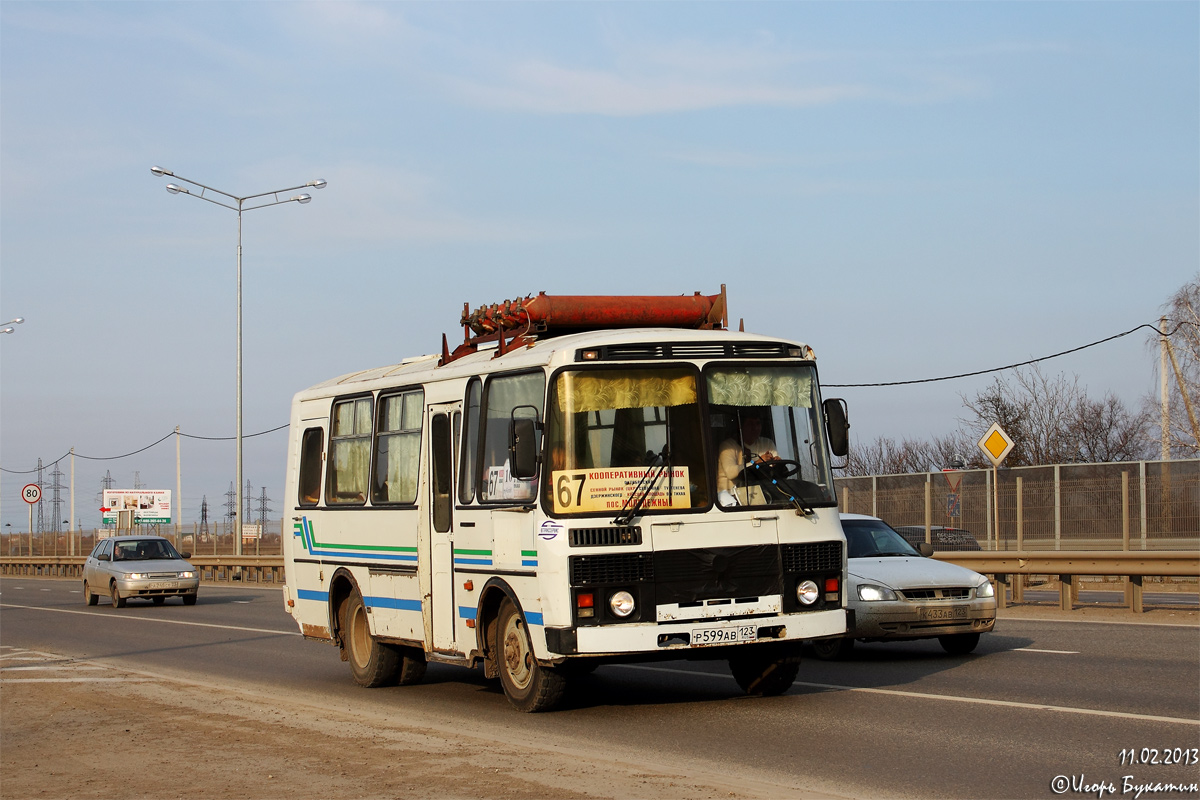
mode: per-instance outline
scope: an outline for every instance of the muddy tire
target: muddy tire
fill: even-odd
[[[938,640],[943,649],[948,653],[952,655],[965,655],[971,653],[977,647],[980,637],[979,633],[965,633],[961,634],[956,634],[939,636]]]
[[[182,600],[184,605],[189,606],[194,606],[197,601],[197,593],[191,593],[182,595]]]
[[[510,703],[521,712],[538,712],[552,709],[560,702],[565,691],[567,681],[565,675],[558,671],[538,664],[535,658],[526,622],[511,599],[505,598],[500,605],[497,634],[497,658],[502,688]]]
[[[97,605],[99,596],[92,592],[86,579],[84,582],[83,591],[85,598],[86,605],[91,606]]]
[[[124,608],[126,605],[126,598],[122,597],[120,593],[117,585],[114,581],[110,586],[110,595],[113,607],[118,608]]]
[[[819,659],[829,661],[845,659],[851,654],[854,646],[854,638],[836,638],[830,639],[813,640],[812,645],[815,656]]]
[[[341,644],[344,656],[349,663],[354,681],[363,687],[372,688],[396,683],[400,673],[401,659],[396,649],[377,642],[370,632],[367,611],[361,595],[357,589],[341,605]]]
[[[731,658],[729,662],[732,674],[739,685],[746,694],[754,696],[773,696],[781,694],[791,687],[798,673],[800,662],[799,655],[780,656],[776,653],[760,654],[752,652]]]
[[[400,661],[396,682],[400,685],[410,685],[418,683],[422,680],[426,672],[427,664],[423,651],[415,648],[390,645],[383,645],[395,650]]]

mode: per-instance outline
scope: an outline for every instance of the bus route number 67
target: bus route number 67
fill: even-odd
[[[555,484],[556,500],[560,511],[569,511],[573,506],[577,508],[582,506],[583,491],[587,476],[586,472],[571,473],[563,472],[558,475]]]

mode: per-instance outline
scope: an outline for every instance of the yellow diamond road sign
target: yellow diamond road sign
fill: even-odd
[[[993,465],[998,467],[1014,446],[1014,442],[996,422],[987,431],[979,441],[978,445],[981,451],[992,461]]]

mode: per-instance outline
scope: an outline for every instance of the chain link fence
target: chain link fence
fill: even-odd
[[[985,550],[1191,550],[1200,548],[1200,459],[1175,461],[1061,465],[993,470],[980,470],[839,478],[835,480],[841,511],[879,516],[894,527],[910,525],[955,527],[971,531]]]

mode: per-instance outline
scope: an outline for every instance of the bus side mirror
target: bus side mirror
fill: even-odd
[[[831,450],[834,456],[844,457],[849,453],[849,442],[848,433],[850,426],[848,422],[848,414],[845,400],[838,398],[824,400],[823,406]]]
[[[537,441],[535,420],[527,418],[515,418],[510,421],[510,463],[513,478],[520,480],[529,480],[537,475]]]

